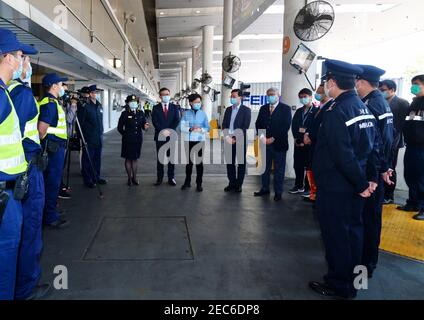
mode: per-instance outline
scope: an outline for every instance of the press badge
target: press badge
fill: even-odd
[[[299,128],[299,133],[303,133],[302,134],[306,133],[306,128]]]

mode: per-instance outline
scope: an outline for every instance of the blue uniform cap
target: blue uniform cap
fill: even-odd
[[[88,93],[94,92],[103,91],[102,89],[98,89],[97,86],[98,85],[92,85],[88,87]]]
[[[370,82],[378,82],[380,81],[380,77],[386,73],[386,71],[377,67],[370,65],[356,65],[359,67],[363,69],[364,71],[360,76],[359,74],[358,79],[361,79],[366,80]]]
[[[363,73],[365,71],[360,67],[343,61],[327,59],[324,63],[323,68],[324,71],[323,78],[326,78],[330,76],[333,76],[337,78],[355,78]]]
[[[1,55],[17,51],[21,51],[26,55],[33,55],[38,53],[38,51],[32,46],[24,44],[18,41],[17,37],[16,36],[13,32],[9,30],[4,28],[0,28],[0,53]]]
[[[60,77],[58,74],[54,73],[50,73],[50,74],[45,75],[42,80],[42,85],[45,87],[49,87],[55,84],[62,82],[68,81],[68,78],[64,77]]]
[[[82,87],[79,91],[78,89],[78,92],[88,94],[86,93],[90,93],[90,92],[89,88],[85,86],[86,87]]]
[[[138,101],[137,97],[134,95],[129,95],[128,97],[127,95],[126,101],[127,103],[135,101]]]

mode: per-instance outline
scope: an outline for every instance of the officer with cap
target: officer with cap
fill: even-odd
[[[356,65],[365,71],[357,77],[356,88],[360,97],[376,119],[377,123],[377,139],[379,146],[379,151],[380,167],[379,174],[375,182],[377,186],[376,190],[371,197],[367,199],[362,216],[364,227],[364,243],[362,259],[362,265],[366,266],[368,271],[368,276],[371,277],[377,265],[382,224],[382,210],[384,199],[384,184],[392,185],[393,183],[390,178],[392,176],[394,168],[391,168],[392,160],[392,150],[394,129],[393,114],[388,103],[378,88],[381,76],[386,72],[382,69],[369,65]]]
[[[19,300],[36,299],[44,297],[50,289],[50,285],[46,284],[38,286],[38,282],[41,277],[41,271],[40,260],[42,248],[42,222],[45,197],[43,172],[45,168],[46,160],[43,156],[40,141],[39,133],[37,128],[39,113],[39,107],[30,87],[32,73],[32,69],[29,56],[24,56],[22,72],[19,77],[10,82],[8,89],[19,119],[21,132],[23,139],[23,144],[26,160],[29,164],[28,173],[28,190],[22,202],[23,214],[23,221],[21,242],[19,252],[15,294],[15,299]]]
[[[28,167],[22,143],[22,137],[19,120],[14,106],[7,89],[7,84],[13,79],[17,79],[21,76],[23,65],[22,55],[38,53],[33,47],[20,43],[17,39],[15,34],[8,29],[0,28],[0,152],[0,300],[14,300],[17,269],[18,253],[21,240],[21,232],[23,220],[23,213],[21,201],[25,194],[25,186],[22,182]]]
[[[309,282],[310,288],[321,295],[347,299],[356,298],[356,289],[354,285],[354,270],[361,262],[363,243],[363,227],[361,216],[365,201],[375,190],[368,177],[376,175],[376,158],[375,141],[376,137],[375,118],[358,96],[354,89],[356,76],[363,73],[363,69],[345,62],[334,60],[326,60],[324,65],[325,73],[325,89],[326,95],[334,99],[331,105],[325,113],[319,133],[313,161],[313,170],[318,188],[317,201],[317,213],[321,228],[328,266],[328,272],[324,277],[324,282]]]
[[[96,85],[92,85],[88,87],[88,97],[87,102],[82,106],[84,107],[78,109],[77,114],[81,126],[81,130],[86,142],[90,158],[94,167],[95,172],[93,172],[86,150],[83,148],[82,153],[81,166],[84,183],[87,187],[92,188],[96,187],[96,183],[103,185],[107,184],[106,180],[101,178],[100,172],[101,170],[101,159],[103,140],[103,109],[101,104],[97,99],[97,93],[103,90],[98,90]]]
[[[57,209],[57,199],[60,190],[65,156],[65,147],[67,139],[67,133],[66,116],[62,107],[59,103],[58,99],[64,95],[65,91],[62,84],[69,79],[61,77],[55,73],[51,73],[44,76],[42,80],[42,84],[46,92],[45,97],[39,102],[40,106],[40,112],[38,126],[43,149],[48,153],[48,164],[44,174],[46,198],[45,196],[44,224],[49,227],[55,229],[60,229],[68,226],[69,222],[60,218]]]

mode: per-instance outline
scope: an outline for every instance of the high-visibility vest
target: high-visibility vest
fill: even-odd
[[[67,131],[66,116],[64,111],[57,99],[53,99],[48,97],[45,97],[44,99],[39,102],[40,109],[43,106],[48,104],[52,102],[56,104],[57,108],[58,116],[58,121],[56,127],[50,126],[47,130],[47,134],[50,134],[55,136],[61,139],[66,140],[67,138]]]
[[[26,122],[25,128],[24,131],[24,139],[26,138],[33,141],[34,142],[39,145],[40,145],[40,140],[39,133],[37,125],[38,125],[38,121],[40,110],[38,103],[34,96],[34,100],[37,108],[37,115],[32,119]],[[10,83],[8,88],[9,92],[11,92],[17,87],[20,85],[24,85],[20,82],[15,80]]]
[[[11,107],[11,111],[4,121],[0,122],[0,172],[10,175],[14,175],[22,173],[26,171],[27,167],[24,150],[22,144],[22,137],[19,124],[19,120],[12,101],[6,89],[0,87],[7,96]],[[0,108],[4,108],[6,106],[0,106]]]

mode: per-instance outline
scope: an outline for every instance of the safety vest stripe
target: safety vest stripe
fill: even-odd
[[[4,159],[0,159],[0,167],[2,171],[3,171],[17,167],[25,163],[25,156],[26,155],[22,154],[16,157]]]
[[[420,116],[407,116],[405,120],[408,121],[424,121],[424,117]]]
[[[54,128],[55,127],[50,127],[47,129],[47,133],[50,134],[64,134],[66,133],[66,129]]]
[[[15,144],[21,141],[21,135],[19,131],[17,132],[16,132],[11,135],[1,135],[0,138],[0,145],[8,145]]]
[[[393,113],[386,113],[381,115],[377,118],[380,120],[382,120],[388,117],[393,117]]]
[[[363,115],[356,117],[350,120],[345,123],[348,127],[360,121],[367,120],[375,119],[376,118],[372,115]]]
[[[37,123],[35,123],[27,122],[25,126],[25,132],[37,131],[35,130],[37,130]]]

